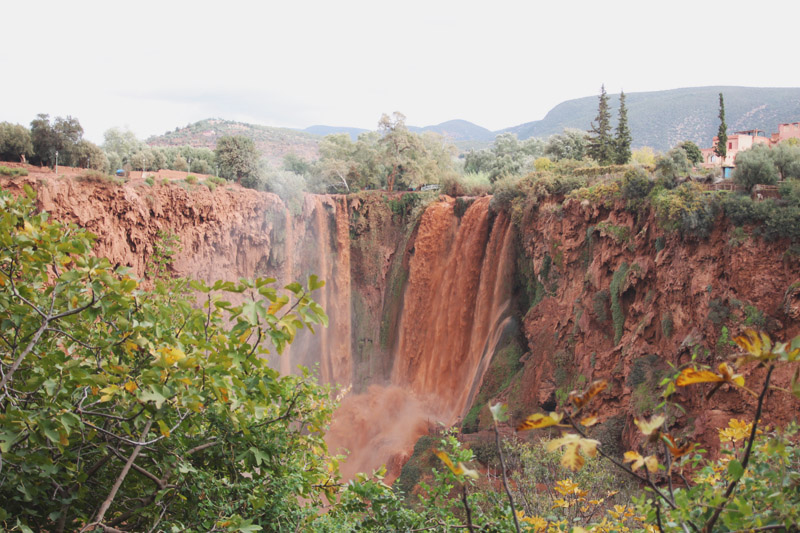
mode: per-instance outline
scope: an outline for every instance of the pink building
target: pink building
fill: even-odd
[[[703,159],[702,168],[710,168],[718,166],[735,167],[735,158],[738,152],[751,148],[757,144],[764,144],[771,147],[780,142],[792,138],[800,139],[800,122],[779,124],[779,131],[768,137],[764,131],[755,130],[738,131],[728,137],[726,158],[722,161],[713,151],[718,142],[718,137],[714,136],[711,148],[702,149]]]

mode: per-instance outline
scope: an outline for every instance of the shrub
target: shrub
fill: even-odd
[[[148,176],[145,180],[145,181],[149,186],[153,186],[155,183],[153,176]]]
[[[449,173],[443,177],[440,184],[442,193],[447,195],[456,197],[461,196],[481,196],[489,193],[492,186],[487,172],[469,172],[462,175],[455,173]]]
[[[25,176],[29,175],[27,169],[19,168],[11,168],[4,166],[0,166],[0,175],[3,175],[11,177]]]
[[[753,186],[757,184],[773,184],[777,182],[778,176],[778,171],[774,164],[770,150],[767,146],[759,144],[747,150],[738,153],[735,160],[736,166],[733,175],[733,180],[748,191],[752,190]]]
[[[124,178],[113,176],[97,170],[86,170],[74,178],[81,182],[100,184],[120,185],[124,184],[126,180]]]
[[[519,186],[520,177],[510,176],[499,179],[492,184],[492,197],[490,201],[490,209],[496,212],[509,209],[513,200],[524,195]]]
[[[193,175],[190,174],[186,176],[185,181],[190,184],[196,184],[198,181],[197,177]]]
[[[619,267],[614,273],[610,284],[609,291],[611,302],[612,319],[615,333],[614,340],[614,344],[618,344],[624,332],[624,325],[625,319],[624,312],[622,308],[621,297],[624,286],[624,282],[628,272],[628,266],[627,262],[622,262]]]
[[[638,207],[643,199],[647,197],[653,187],[653,182],[645,171],[638,168],[627,170],[623,178],[621,188],[623,197],[628,200],[629,207]]]
[[[699,184],[687,182],[672,190],[662,188],[655,191],[651,198],[658,220],[664,229],[672,231],[679,230],[683,236],[692,236],[700,238],[707,238],[713,228],[718,209],[717,194],[705,191]]]

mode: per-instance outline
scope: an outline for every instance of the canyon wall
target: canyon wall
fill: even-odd
[[[292,212],[277,196],[224,185],[211,192],[205,186],[89,183],[67,178],[44,180],[32,174],[29,178],[1,182],[4,188],[19,191],[26,181],[39,191],[38,204],[58,219],[75,222],[98,235],[96,252],[143,275],[161,231],[179,235],[182,247],[172,266],[175,273],[209,280],[272,275],[283,282],[317,274],[328,283],[316,296],[330,316],[330,327],[300,338],[275,364],[288,373],[297,363],[318,368],[320,378],[348,390],[329,434],[330,449],[356,452],[343,469],[347,475],[389,462],[390,478],[396,476],[418,437],[436,426],[461,422],[466,433],[489,428],[488,399],[507,401],[514,422],[534,411],[555,409],[572,389],[601,378],[609,380],[611,390],[600,399],[601,422],[592,433],[614,449],[635,444],[634,417],[648,416],[658,402],[654,392],[672,365],[684,363],[694,354],[703,363],[716,364],[733,351],[729,339],[748,323],[766,330],[780,340],[800,331],[800,263],[785,242],[767,242],[738,231],[720,219],[710,238],[701,240],[662,231],[650,212],[631,213],[622,205],[599,206],[573,200],[553,201],[493,212],[489,197],[457,200],[443,197],[424,206],[421,195],[377,192],[343,196],[308,196]],[[673,430],[716,448],[716,429],[731,416],[749,416],[752,399],[740,391],[724,387],[706,403],[702,386],[676,393],[688,414],[673,421]],[[793,418],[800,404],[781,396],[781,403],[769,398],[767,419],[782,424]],[[784,387],[791,376],[778,373],[777,384]],[[747,378],[758,379],[763,371],[752,367]]]

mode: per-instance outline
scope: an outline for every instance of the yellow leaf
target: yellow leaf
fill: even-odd
[[[458,476],[466,476],[476,479],[480,476],[476,470],[469,469],[460,461],[456,467],[446,452],[436,449],[432,450],[436,456],[440,458],[453,473]]]
[[[586,427],[590,427],[594,425],[598,422],[598,416],[596,415],[591,415],[584,418],[580,421],[581,424]]]
[[[449,457],[446,452],[437,449],[433,449],[433,453],[454,473],[458,475],[459,474],[456,470],[455,466]]]
[[[652,456],[647,456],[644,460],[645,465],[647,469],[650,473],[654,473],[658,471],[659,467],[659,463],[656,456],[650,455]]]
[[[160,433],[165,437],[169,437],[170,435],[170,431],[168,427],[164,421],[162,420],[158,420],[159,430],[160,428]]]
[[[569,400],[579,409],[585,406],[593,398],[607,387],[607,382],[604,380],[598,380],[593,382],[585,392],[580,394],[573,390],[569,395]]]
[[[698,383],[717,382],[723,382],[724,380],[722,377],[717,375],[710,371],[704,370],[699,370],[692,368],[685,368],[676,380],[676,386],[685,386]]]
[[[551,452],[562,447],[564,448],[564,454],[561,459],[561,465],[573,471],[579,470],[585,462],[578,450],[592,457],[596,455],[599,442],[593,439],[585,439],[574,433],[566,433],[560,438],[551,440],[547,444],[547,450]]]
[[[755,359],[763,361],[775,358],[775,356],[772,352],[772,344],[768,335],[764,333],[758,333],[752,329],[747,329],[742,336],[733,337],[736,344]]]
[[[634,451],[628,451],[624,453],[623,463],[631,462],[631,470],[635,471],[639,468],[644,465],[644,459],[638,452]]]
[[[67,434],[63,431],[59,431],[59,441],[62,446],[68,446],[69,444],[69,440]]]
[[[658,415],[653,417],[650,421],[642,420],[635,419],[634,422],[640,430],[645,436],[649,436],[654,434],[661,427],[664,422],[666,418],[662,415]]]
[[[129,393],[133,394],[135,390],[139,389],[136,383],[132,381],[129,381],[125,383],[124,387]]]
[[[543,428],[556,425],[562,420],[564,414],[552,412],[547,415],[539,413],[534,414],[529,416],[517,426],[516,431],[525,431],[527,430]]]

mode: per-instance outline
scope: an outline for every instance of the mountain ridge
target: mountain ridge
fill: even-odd
[[[629,124],[633,138],[633,148],[648,146],[663,152],[680,142],[688,139],[702,147],[710,146],[718,127],[718,94],[723,92],[729,134],[742,130],[759,129],[769,134],[777,130],[779,124],[800,121],[800,88],[781,88],[718,86],[705,86],[653,91],[625,93]],[[318,154],[318,144],[323,136],[336,133],[346,133],[355,141],[360,134],[371,130],[347,126],[312,125],[304,129],[282,128],[243,123],[220,119],[205,119],[159,136],[148,137],[147,143],[153,145],[172,145],[189,144],[193,146],[214,148],[217,138],[223,135],[246,135],[252,138],[267,159],[277,163],[289,152],[313,160]],[[463,119],[456,119],[422,127],[409,125],[409,130],[420,133],[429,131],[441,134],[462,150],[486,147],[501,133],[514,133],[521,140],[533,137],[545,138],[569,128],[588,130],[597,112],[598,99],[596,95],[565,101],[555,106],[541,119],[494,131]],[[613,127],[616,123],[619,103],[619,93],[608,94]]]

